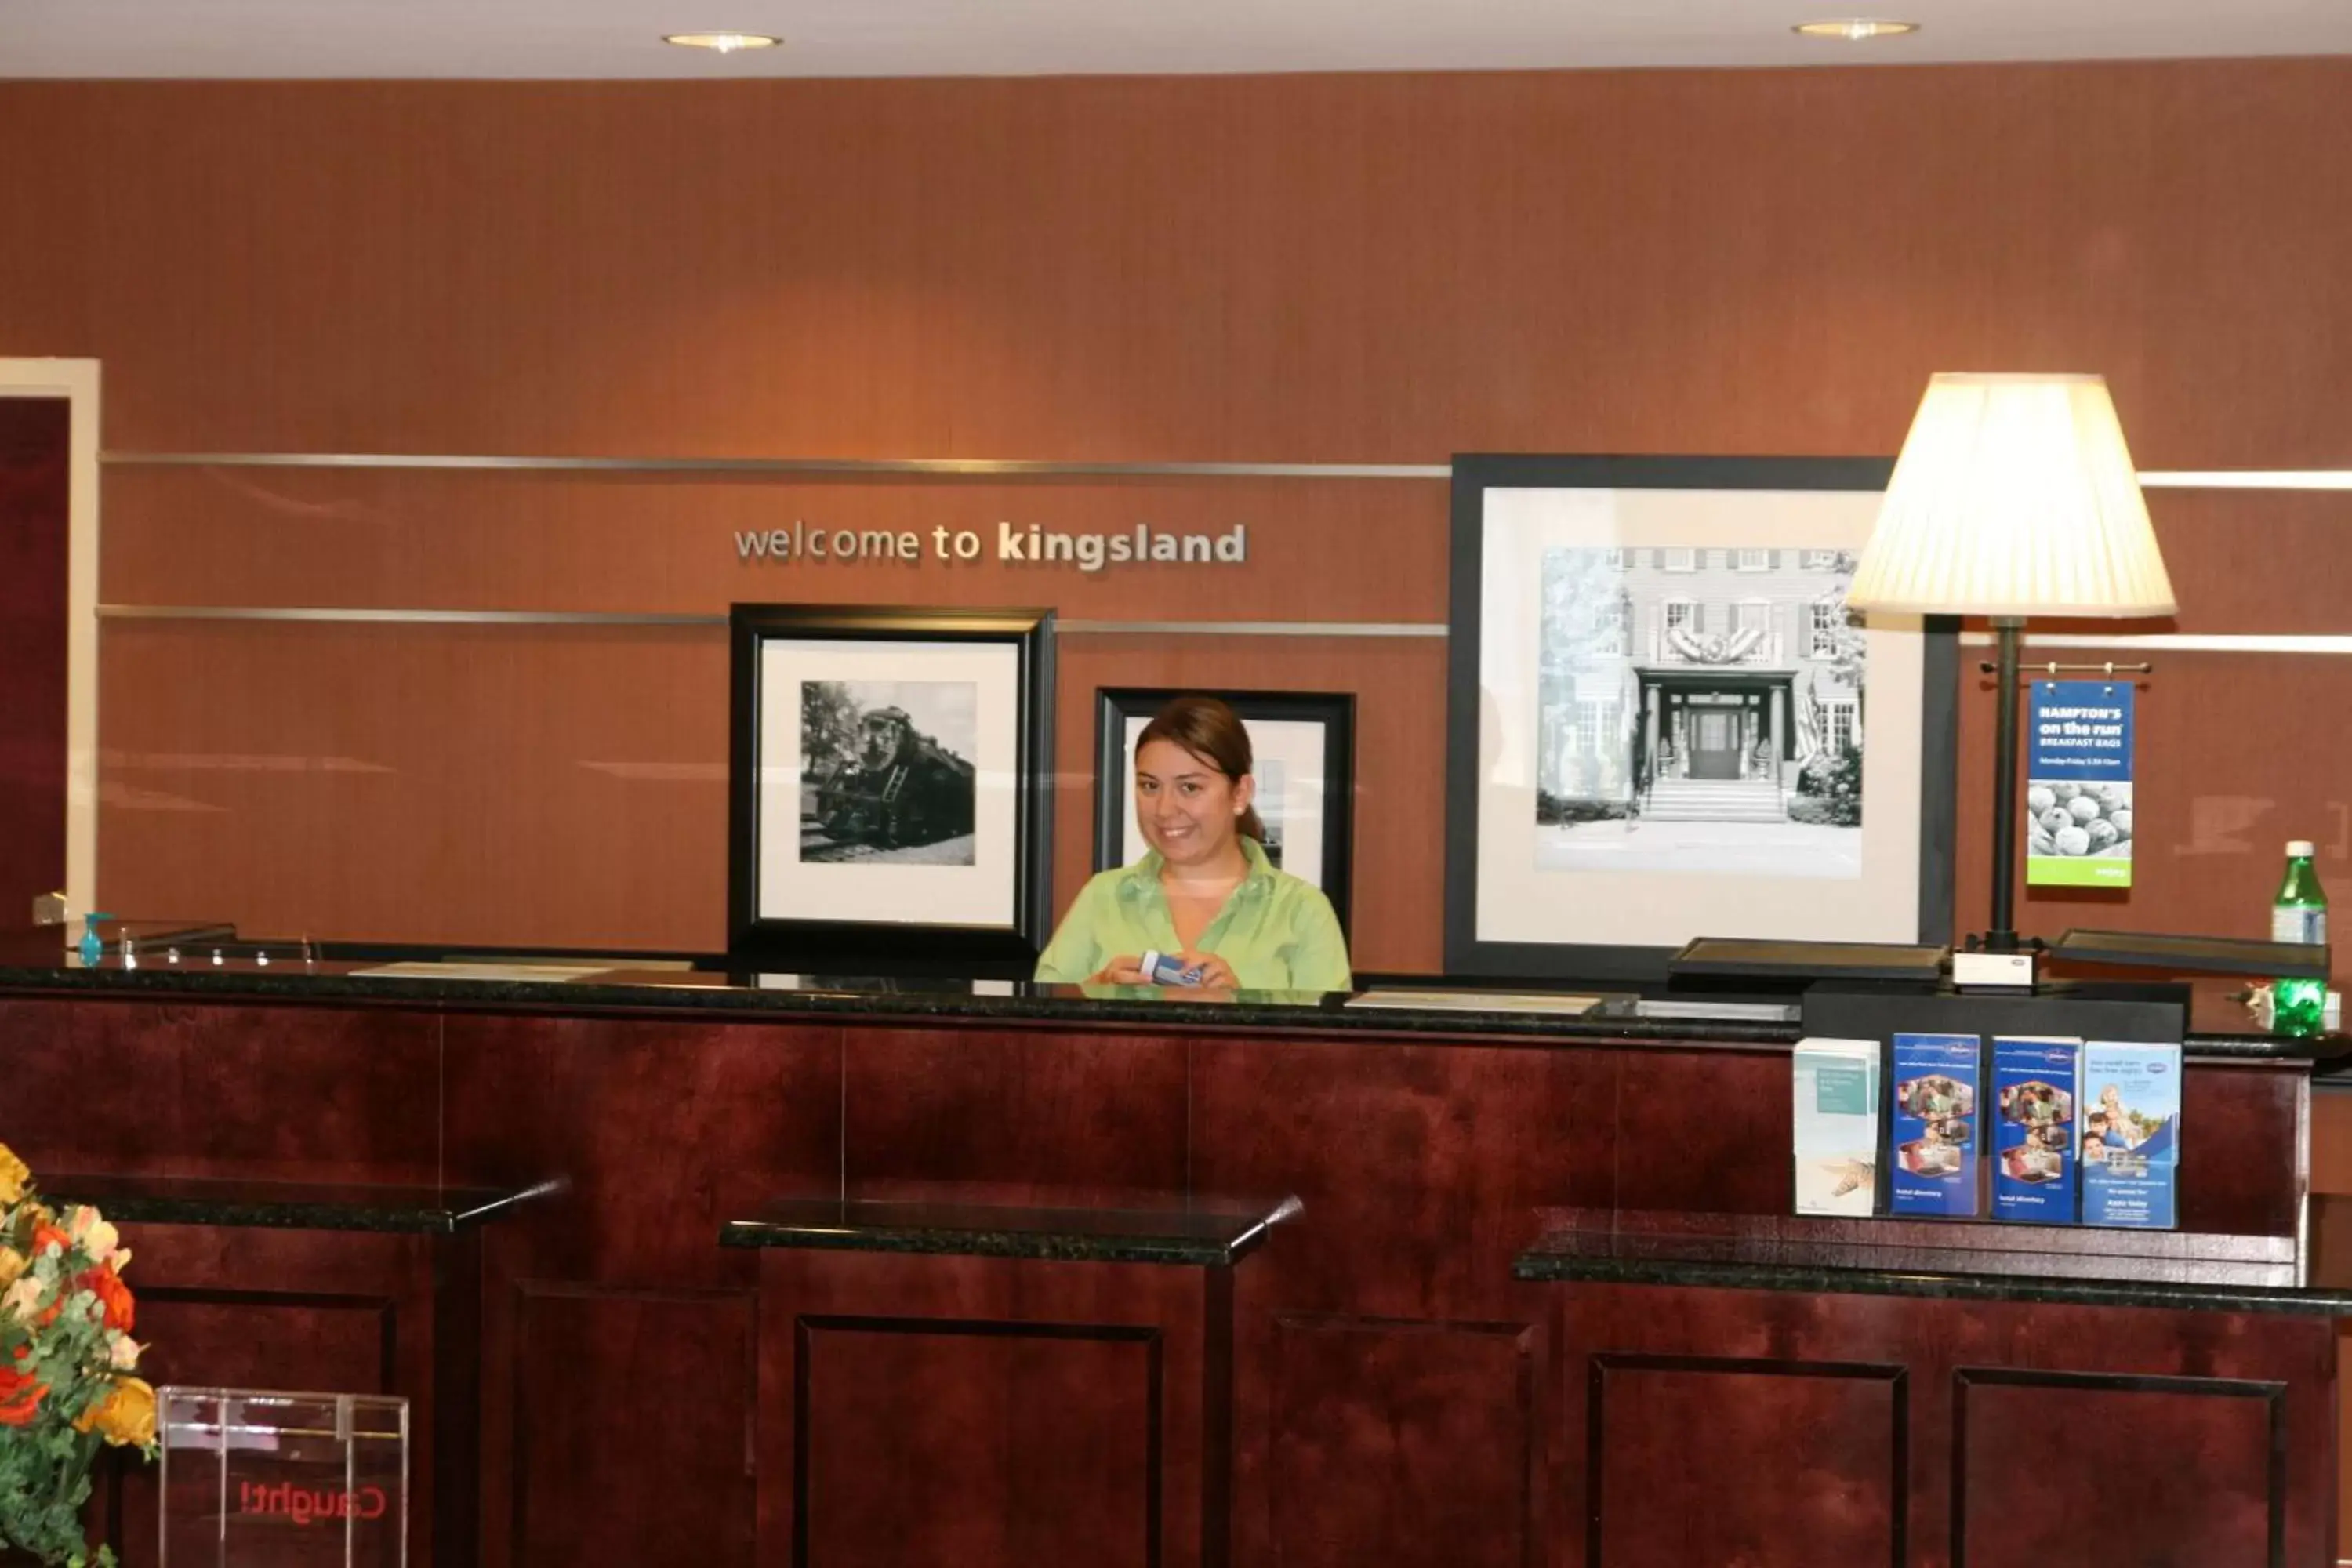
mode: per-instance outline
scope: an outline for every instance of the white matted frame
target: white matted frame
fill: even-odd
[[[66,895],[69,908],[79,915],[96,907],[98,793],[100,493],[100,366],[95,359],[0,358],[0,396],[64,399],[68,406],[68,580],[66,859]],[[26,911],[18,909],[0,918],[21,921]]]
[[[1809,685],[1797,620],[1783,628],[1739,607],[1782,569],[1814,584],[1829,558],[1860,552],[1892,465],[1888,459],[1462,456],[1454,459],[1448,707],[1446,970],[1497,979],[1658,980],[1673,952],[1696,936],[1939,944],[1949,935],[1957,638],[1950,624],[1873,618],[1857,633],[1866,650],[1851,711],[1811,703],[1829,684]],[[1546,587],[1563,553],[1591,570],[1654,567],[1648,587],[1624,590],[1629,631],[1575,628],[1591,658],[1560,660],[1547,648],[1563,635]],[[1858,822],[1825,826],[1799,817],[1807,760],[1860,723]],[[1613,738],[1617,761],[1590,801],[1576,790],[1538,787],[1559,736],[1590,744],[1589,707]],[[1670,829],[1695,795],[1729,826]],[[1702,779],[1696,754],[1703,743],[1728,770]],[[1709,786],[1718,778],[1737,798],[1720,805]],[[1671,708],[1686,729],[1660,728],[1658,715]],[[1790,593],[1786,613],[1801,616],[1806,600]]]
[[[1136,815],[1130,769],[1137,742],[1152,717],[1170,700],[1184,694],[1214,697],[1233,709],[1250,736],[1256,771],[1261,817],[1280,839],[1279,868],[1321,889],[1346,933],[1350,921],[1355,699],[1353,694],[1160,689],[1097,689],[1095,870],[1134,863],[1147,849]]]
[[[731,608],[730,954],[744,963],[844,974],[884,974],[914,971],[1026,977],[1050,931],[1052,612],[739,604]],[[874,704],[861,720],[908,731],[909,747],[874,769],[815,770],[803,755],[804,708],[815,686],[866,694]],[[952,826],[907,832],[908,815],[948,812]],[[954,712],[927,715],[917,699],[929,692]]]

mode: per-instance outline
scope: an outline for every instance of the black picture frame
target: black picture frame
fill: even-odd
[[[730,606],[730,858],[728,885],[729,961],[738,967],[875,975],[932,974],[1026,980],[1051,932],[1051,825],[1053,770],[1054,614],[1051,610],[740,604]],[[774,645],[808,642],[902,644],[950,651],[983,646],[1009,647],[1014,654],[1010,919],[1003,921],[942,922],[912,909],[904,920],[761,913],[762,837],[776,826],[761,821],[760,769],[768,693],[762,692],[763,653]],[[978,793],[981,767],[964,787]],[[803,834],[797,814],[789,830]]]
[[[1663,982],[1680,942],[1654,945],[1482,940],[1478,932],[1485,581],[1488,503],[1495,491],[1512,489],[1633,489],[1818,491],[1882,491],[1893,471],[1892,458],[1825,457],[1559,456],[1528,454],[1469,454],[1454,457],[1452,470],[1447,734],[1444,955],[1448,973],[1488,979]],[[1885,941],[1942,945],[1951,935],[1958,641],[1956,617],[1929,617],[1923,623],[1919,701],[1919,821],[1916,928],[1887,932]],[[1807,940],[1801,930],[1774,932],[1790,941]],[[1685,939],[1732,933],[1694,929]]]
[[[1182,695],[1206,695],[1225,702],[1244,722],[1311,722],[1323,728],[1320,870],[1315,881],[1328,900],[1345,935],[1351,931],[1352,840],[1355,694],[1255,690],[1199,690],[1195,689],[1101,688],[1097,690],[1094,869],[1099,872],[1129,863],[1123,830],[1131,765],[1125,741],[1129,720],[1148,720],[1171,700]]]

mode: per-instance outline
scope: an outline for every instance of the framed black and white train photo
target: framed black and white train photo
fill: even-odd
[[[1095,870],[1132,864],[1148,850],[1137,816],[1131,776],[1137,742],[1151,719],[1169,700],[1184,694],[1213,697],[1232,707],[1250,737],[1256,788],[1254,804],[1265,830],[1265,849],[1275,866],[1319,888],[1329,900],[1343,931],[1349,929],[1355,697],[1350,693],[1327,693],[1108,688],[1097,691]]]
[[[1049,931],[1051,612],[741,605],[731,609],[730,953],[809,969],[886,950],[906,964],[1014,970],[1033,961]]]
[[[1449,972],[1496,976],[1638,979],[1664,975],[1666,956],[1696,936],[1901,943],[1943,942],[1949,932],[1956,652],[1950,627],[1849,613],[1844,598],[1892,465],[1885,459],[1471,456],[1454,459],[1449,664],[1446,960]]]

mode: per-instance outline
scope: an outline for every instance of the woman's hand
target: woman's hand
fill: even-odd
[[[1130,954],[1115,956],[1089,979],[1089,984],[1132,986],[1152,984],[1140,969],[1140,955]]]
[[[1187,968],[1198,970],[1200,986],[1204,989],[1236,990],[1240,988],[1238,980],[1229,964],[1218,955],[1202,953],[1185,953],[1178,955],[1179,962]]]

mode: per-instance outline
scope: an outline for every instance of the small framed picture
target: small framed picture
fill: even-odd
[[[1265,829],[1267,857],[1278,868],[1322,889],[1345,932],[1349,927],[1354,695],[1347,694],[1121,688],[1097,690],[1095,870],[1132,864],[1149,850],[1136,815],[1130,769],[1139,738],[1158,710],[1176,696],[1197,695],[1217,698],[1234,710],[1250,736],[1256,785],[1255,803]]]
[[[1445,946],[1447,972],[1498,978],[1658,979],[1675,950],[1697,936],[1939,946],[1950,932],[1957,634],[1948,622],[1850,613],[1844,598],[1892,465],[1882,458],[1511,456],[1457,456],[1453,466]]]
[[[880,973],[912,967],[959,966],[969,973],[1026,972],[1050,932],[1052,612],[740,604],[731,609],[730,955],[834,973]]]

